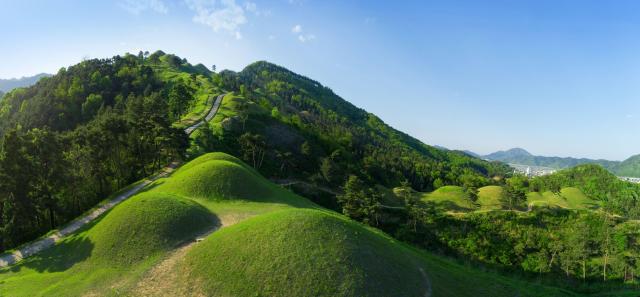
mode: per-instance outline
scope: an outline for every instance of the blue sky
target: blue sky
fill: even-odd
[[[55,73],[59,68],[77,63],[84,58],[107,57],[128,52],[163,50],[186,58],[191,62],[237,70],[256,60],[268,60],[320,81],[349,101],[379,116],[389,124],[428,143],[485,153],[513,147],[523,147],[535,154],[600,158],[619,160],[640,152],[640,17],[640,1],[539,0],[535,1],[438,1],[228,0],[123,0],[101,1],[61,0],[0,0],[0,78],[16,77],[43,72]]]

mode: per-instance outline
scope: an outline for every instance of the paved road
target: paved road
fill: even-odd
[[[208,114],[205,116],[204,121],[200,121],[197,123],[185,129],[185,133],[189,135],[195,130],[205,123],[206,122],[208,122],[214,117],[218,110],[220,105],[223,98],[226,94],[222,94],[218,96],[217,97],[210,110]]]
[[[92,221],[121,202],[136,194],[142,189],[154,181],[160,178],[165,177],[178,167],[178,162],[173,162],[163,169],[161,173],[146,179],[139,184],[102,205],[87,215],[75,220],[60,230],[46,237],[34,241],[24,245],[15,251],[9,254],[4,254],[0,256],[0,268],[6,267],[50,247],[68,235],[76,231],[86,224]],[[189,135],[196,129],[213,118],[217,111],[225,94],[222,94],[217,97],[209,112],[204,119],[193,125],[185,129],[185,133]]]

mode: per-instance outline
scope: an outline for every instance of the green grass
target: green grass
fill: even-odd
[[[568,296],[565,292],[465,267],[398,242],[382,232],[352,221],[340,215],[320,208],[311,202],[271,183],[238,159],[222,153],[205,154],[182,166],[169,177],[158,180],[143,192],[122,203],[95,221],[51,248],[16,265],[0,271],[0,296],[128,296],[139,280],[179,245],[222,223],[224,227],[197,244],[180,260],[177,272],[184,278],[178,285],[201,290],[208,295],[237,296],[425,296],[426,282],[420,270],[424,270],[431,281],[434,296]],[[444,187],[435,192],[441,200],[466,198],[459,187]]]
[[[189,252],[184,262],[185,282],[200,287],[206,296],[423,296],[427,285],[419,270],[419,265],[403,247],[390,238],[336,214],[315,210],[287,210],[257,217],[216,232]]]
[[[500,198],[503,192],[503,188],[500,186],[486,186],[478,189],[478,198],[476,202],[480,205],[480,210],[486,211],[497,210],[503,209],[503,205],[500,201]]]
[[[292,207],[318,207],[311,202],[267,181],[251,168],[232,156],[214,153],[201,156],[177,170],[172,176],[158,180],[143,192],[120,204],[95,221],[51,248],[16,265],[0,271],[0,296],[77,296],[89,293],[101,295],[118,295],[128,291],[145,272],[156,264],[170,251],[183,242],[193,240],[196,235],[225,222],[230,224],[256,215]]]
[[[573,187],[569,187],[561,189],[561,196],[565,198],[569,207],[573,209],[593,209],[601,207],[601,202],[592,199],[586,196],[580,189]]]
[[[170,67],[166,56],[160,57],[161,63],[157,64],[149,64],[156,71],[154,71],[162,81],[171,82],[182,80],[188,84],[191,88],[195,90],[194,99],[186,114],[182,116],[179,122],[175,123],[175,126],[184,128],[193,124],[205,116],[214,100],[216,95],[220,93],[220,92],[211,82],[209,77],[199,74],[195,76],[197,80],[193,80],[190,73]]]
[[[443,186],[430,193],[422,193],[421,201],[432,202],[438,207],[445,210],[460,212],[466,212],[478,209],[478,207],[469,197],[461,187],[457,186]]]
[[[186,199],[168,195],[157,195],[149,193],[135,196],[119,205],[96,222],[84,228],[80,232],[65,239],[55,246],[8,269],[0,270],[1,296],[73,296],[93,291],[106,292],[125,290],[143,271],[149,267],[165,253],[185,241],[192,239],[196,235],[215,223],[215,217],[200,205]]]
[[[600,202],[594,200],[586,196],[578,188],[568,187],[562,189],[560,193],[545,192],[541,193],[537,192],[531,192],[527,194],[527,204],[534,207],[553,208],[576,209],[584,210],[585,209],[594,209],[600,207]]]

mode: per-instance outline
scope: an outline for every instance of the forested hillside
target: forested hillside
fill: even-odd
[[[407,180],[415,189],[430,190],[448,184],[454,184],[475,187],[495,183],[494,177],[499,179],[510,171],[504,164],[483,161],[459,152],[444,151],[424,144],[412,137],[390,127],[374,115],[354,106],[317,82],[270,63],[256,62],[238,73],[226,71],[220,73],[221,83],[225,89],[234,90],[238,93],[236,114],[231,115],[220,131],[207,132],[219,138],[219,146],[207,149],[219,149],[246,154],[254,154],[255,147],[262,154],[255,166],[269,177],[296,178],[338,189],[351,174],[358,175],[369,183],[393,187]]]
[[[264,174],[287,185],[318,203],[385,231],[397,238],[424,248],[472,261],[478,265],[517,273],[526,278],[539,278],[560,286],[579,287],[579,281],[590,280],[581,290],[602,290],[601,280],[615,287],[626,281],[636,281],[630,274],[640,269],[631,254],[640,253],[634,246],[636,226],[627,219],[639,217],[637,187],[621,181],[598,165],[583,166],[544,178],[530,180],[520,176],[509,177],[510,170],[502,164],[483,161],[460,152],[440,150],[422,143],[386,125],[378,118],[348,103],[317,82],[267,62],[256,62],[238,73],[227,71],[220,73],[221,85],[235,94],[226,97],[220,115],[220,123],[197,133],[192,151],[223,150],[239,156]],[[441,211],[437,204],[409,193],[445,189],[447,185],[456,185],[469,205],[477,205],[491,187],[496,188],[488,199],[499,201],[499,207],[473,213],[452,215]],[[538,194],[558,200],[563,205],[580,205],[581,208],[527,208],[527,196],[535,200]],[[569,235],[578,224],[588,235]],[[584,250],[575,250],[576,242],[590,246]],[[610,244],[614,237],[625,241],[616,246]],[[589,202],[605,207],[591,210]]]
[[[391,127],[375,116],[341,98],[320,83],[268,62],[255,62],[239,72],[225,70],[217,73],[173,55],[157,52],[85,61],[60,71],[30,87],[16,89],[5,95],[0,105],[0,134],[3,138],[0,159],[0,249],[9,249],[48,232],[91,208],[113,193],[153,173],[173,160],[188,160],[212,151],[221,151],[240,158],[259,173],[320,205],[381,230],[397,239],[489,270],[506,271],[524,278],[586,291],[611,287],[624,289],[635,284],[640,267],[640,251],[637,247],[640,187],[619,180],[599,165],[583,165],[548,176],[531,179],[517,175],[504,163],[483,161],[466,153],[435,148]],[[177,189],[199,199],[207,191],[254,193],[264,182],[250,184],[245,175],[199,168],[197,177],[183,176]],[[198,120],[207,111],[213,97],[227,92],[212,123],[204,125],[188,137],[182,129]],[[214,181],[219,175],[236,184],[240,178],[246,188],[228,188],[228,185],[188,187],[188,180],[207,176]]]
[[[34,86],[16,89],[7,94],[0,104],[0,134],[3,138],[0,161],[0,249],[7,249],[34,238],[72,219],[116,191],[154,172],[172,160],[182,158],[188,145],[187,137],[181,129],[172,127],[172,123],[189,117],[192,110],[202,109],[209,95],[199,96],[195,88],[211,92],[212,79],[206,67],[192,66],[178,57],[158,52],[151,55],[147,54],[117,56],[110,59],[88,60],[60,71],[54,76],[42,79]]]

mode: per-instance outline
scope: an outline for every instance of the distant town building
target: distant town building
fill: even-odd
[[[509,164],[513,169],[514,167],[514,173],[521,174],[522,174],[528,177],[542,176],[552,174],[556,172],[557,170],[552,168],[546,167],[537,166],[533,166],[518,164]]]
[[[640,178],[634,177],[617,177],[621,180],[634,183],[640,183]]]

